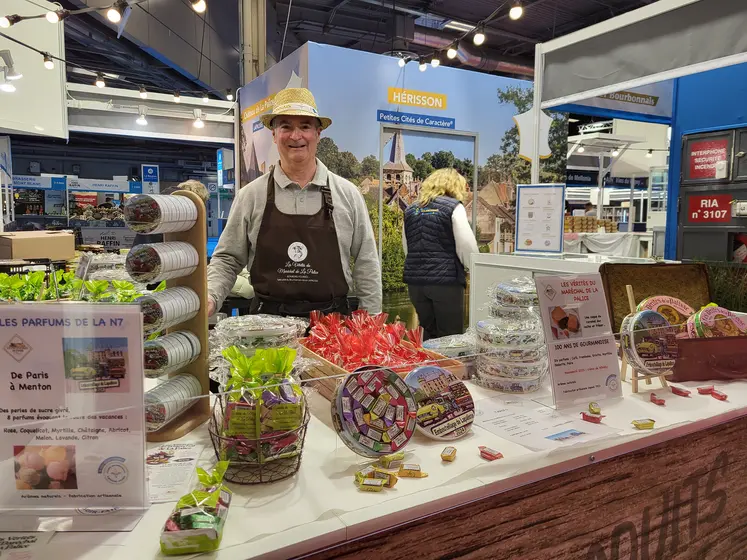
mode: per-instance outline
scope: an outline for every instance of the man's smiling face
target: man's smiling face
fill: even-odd
[[[273,120],[273,137],[278,149],[281,161],[297,165],[315,159],[322,128],[318,119],[313,117],[303,116],[279,116]]]

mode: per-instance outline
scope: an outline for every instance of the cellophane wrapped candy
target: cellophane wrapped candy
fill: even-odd
[[[224,413],[220,429],[221,440],[220,459],[245,464],[258,464],[278,459],[293,457],[300,453],[302,444],[296,432],[305,422],[306,400],[301,388],[292,375],[297,350],[291,348],[259,349],[249,358],[239,349],[231,346],[222,353],[230,365],[230,376],[225,387],[225,393],[220,397],[224,399]]]
[[[160,536],[160,544],[161,552],[166,555],[174,555],[215,551],[219,547],[232,496],[232,493],[222,482],[229,465],[228,462],[218,462],[210,474],[201,468],[196,469],[199,486],[181,498],[165,523]]]
[[[311,316],[311,328],[308,336],[302,342],[306,348],[348,371],[352,371],[363,366],[373,364],[389,367],[394,369],[428,361],[431,357],[422,349],[422,329],[416,329],[408,333],[403,322],[385,323],[388,317],[386,313],[371,315],[365,311],[359,309],[346,318],[337,313],[325,315],[315,312]],[[406,334],[411,337],[409,343],[404,339]]]

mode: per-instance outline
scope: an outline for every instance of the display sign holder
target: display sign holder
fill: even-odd
[[[190,288],[198,294],[200,301],[200,309],[194,317],[167,330],[168,333],[183,330],[191,331],[199,338],[201,349],[199,357],[184,368],[169,374],[169,378],[188,373],[197,378],[201,386],[201,398],[183,413],[165,426],[156,431],[147,433],[148,442],[165,442],[181,438],[208,420],[211,414],[209,394],[208,354],[209,350],[207,333],[208,329],[207,300],[207,231],[205,206],[199,196],[192,192],[180,190],[171,195],[188,197],[197,207],[197,219],[192,228],[187,231],[163,234],[166,242],[177,241],[189,243],[197,250],[199,258],[197,268],[189,275],[173,279],[167,281],[167,289],[181,286]]]
[[[626,353],[623,350],[621,362],[621,380],[626,381],[627,366],[630,365],[631,369],[631,384],[633,393],[638,393],[638,385],[640,381],[645,381],[647,385],[652,385],[652,380],[658,378],[664,388],[669,387],[665,376],[672,375],[673,371],[662,374],[647,374],[639,370],[627,361]],[[636,306],[633,288],[631,285],[626,285],[626,290],[631,314],[636,312]]]
[[[0,531],[37,530],[43,519],[64,518],[68,523],[51,524],[52,530],[131,530],[148,506],[145,464],[145,419],[143,413],[143,323],[139,306],[134,304],[71,304],[52,302],[47,304],[25,303],[6,305],[0,319],[0,370],[5,381],[0,392],[0,416],[3,422],[0,438],[0,458],[12,473],[0,489]]]
[[[565,184],[557,184],[537,184],[517,185],[516,215],[515,222],[515,251],[530,253],[563,253]]]

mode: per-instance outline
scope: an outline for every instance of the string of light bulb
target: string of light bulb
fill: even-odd
[[[70,62],[62,58],[53,55],[48,52],[40,50],[4,33],[0,32],[0,36],[22,47],[26,48],[35,52],[41,56],[44,67],[49,70],[55,69],[55,61],[78,68],[95,77],[93,84],[100,88],[106,87],[107,73],[88,69],[76,63]],[[224,96],[227,101],[234,101],[235,97],[234,92],[230,89],[222,91],[211,89],[207,92],[203,89],[193,90],[182,90],[178,92],[162,88],[154,87],[150,89],[157,93],[174,93],[174,102],[179,103],[181,100],[179,96],[180,93],[191,94],[201,94],[204,103],[210,103],[209,93],[218,96]],[[122,82],[137,88],[142,99],[147,99],[148,95],[148,90],[142,85],[120,76],[116,77],[107,77],[118,82]],[[16,87],[11,87],[4,88],[0,84],[0,91],[10,93],[15,92]],[[6,79],[18,79],[14,76]],[[20,73],[17,78],[21,78]]]
[[[466,31],[450,45],[446,50],[446,58],[453,61],[457,56],[460,43],[471,33],[473,45],[480,46],[485,44],[487,37],[485,30],[485,25],[495,17],[504,7],[509,2],[505,2],[490,15],[477,23],[473,29]],[[418,68],[422,73],[427,69],[427,65],[426,61],[430,60],[430,64],[434,69],[441,65],[442,61],[442,50],[438,50],[428,55],[418,57]],[[515,21],[521,18],[525,12],[520,0],[514,0],[508,14],[510,19]],[[399,67],[403,68],[410,59],[406,56],[398,58],[398,63]]]

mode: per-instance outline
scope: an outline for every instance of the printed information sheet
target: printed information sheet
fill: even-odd
[[[184,444],[165,444],[148,452],[146,459],[150,498],[150,502],[155,503],[177,501],[185,494],[189,492],[191,479],[195,471],[196,464],[205,446],[192,443]]]
[[[558,407],[622,396],[617,348],[612,331],[601,277],[598,273],[568,276],[537,276],[535,280],[548,350],[554,403]]]
[[[515,250],[527,252],[562,252],[563,248],[564,220],[565,184],[539,184],[537,185],[518,185],[517,189]]]
[[[4,305],[0,314],[0,431],[0,458],[5,480],[12,481],[0,487],[0,508],[22,508],[142,507],[146,504],[142,358],[143,342],[141,313],[138,305],[46,304],[44,305]]]
[[[498,399],[482,399],[478,403],[477,425],[496,435],[534,451],[547,450],[594,440],[618,433],[618,431],[604,425],[585,422],[529,401],[523,406],[509,405]]]

